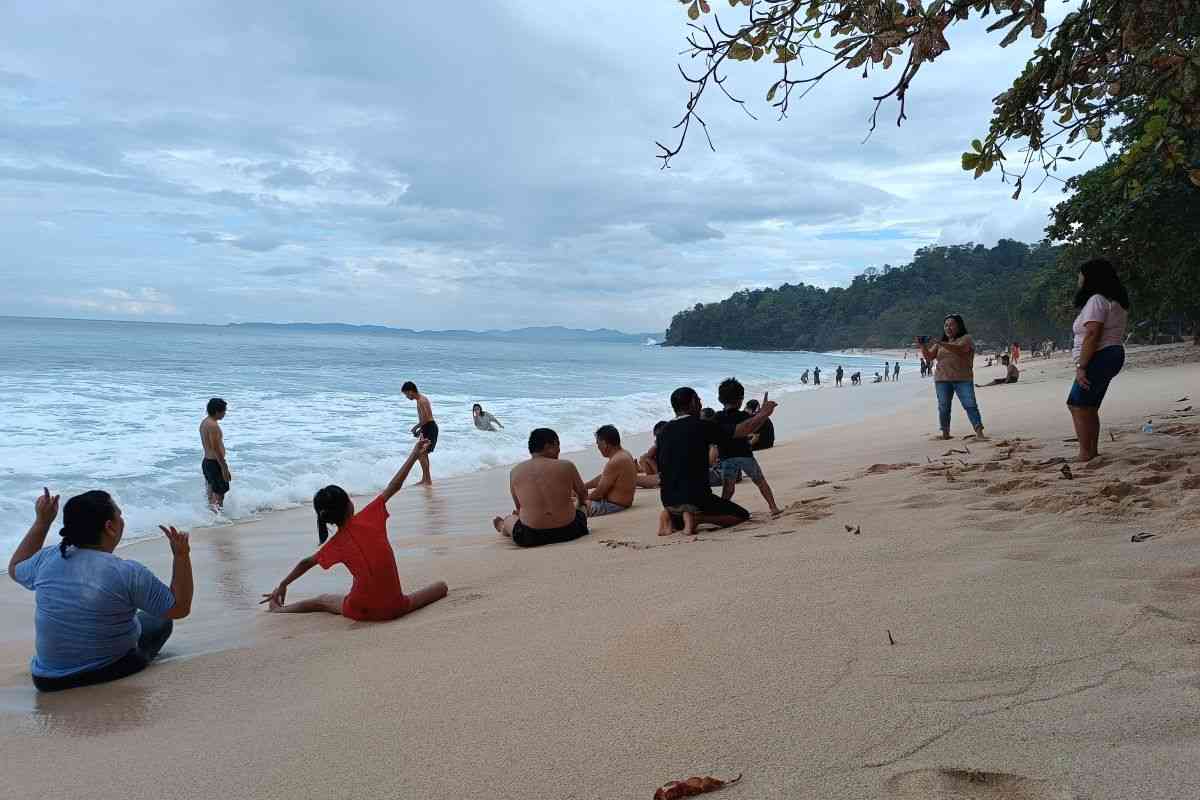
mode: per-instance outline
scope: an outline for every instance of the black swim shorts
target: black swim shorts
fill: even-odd
[[[220,462],[215,459],[203,459],[202,464],[202,472],[208,485],[213,493],[222,496],[229,492],[230,486],[229,482],[225,480],[222,468]]]
[[[587,518],[583,510],[578,510],[572,522],[563,527],[551,529],[536,529],[526,526],[519,520],[515,523],[512,538],[515,544],[522,547],[534,547],[549,544],[570,541],[588,534]]]
[[[426,453],[432,453],[435,449],[438,440],[439,430],[437,423],[432,420],[419,426],[417,433],[425,438],[429,444]]]

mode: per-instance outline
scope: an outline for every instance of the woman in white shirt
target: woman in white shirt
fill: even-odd
[[[1128,294],[1111,263],[1103,259],[1094,259],[1080,266],[1075,305],[1080,310],[1073,324],[1074,341],[1072,353],[1076,368],[1075,378],[1067,401],[1079,444],[1079,461],[1088,461],[1097,456],[1100,427],[1098,410],[1112,379],[1120,372],[1125,360],[1124,341],[1130,303]]]

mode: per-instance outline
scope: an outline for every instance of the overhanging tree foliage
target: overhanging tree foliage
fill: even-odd
[[[728,0],[733,18],[718,19],[708,0],[681,0],[691,21],[687,53],[701,65],[697,71],[680,70],[691,87],[675,146],[658,144],[664,167],[682,150],[693,122],[708,130],[698,112],[699,100],[714,86],[745,109],[744,101],[725,89],[726,69],[732,63],[768,59],[779,65],[779,74],[766,90],[766,100],[784,117],[798,99],[836,70],[894,70],[895,79],[888,90],[875,96],[870,126],[874,130],[883,102],[897,102],[897,125],[906,118],[906,95],[922,67],[950,50],[950,34],[962,23],[994,18],[987,30],[1003,34],[998,46],[1006,47],[1025,34],[1039,41],[1038,48],[1009,89],[996,97],[989,131],[962,156],[962,166],[978,177],[998,166],[1005,181],[1015,181],[1017,196],[1032,165],[1051,171],[1079,145],[1101,141],[1105,124],[1116,121],[1131,97],[1140,100],[1136,108],[1155,115],[1161,123],[1146,129],[1146,140],[1129,158],[1154,162],[1167,171],[1188,173],[1196,186],[1200,186],[1200,162],[1185,159],[1176,142],[1200,129],[1200,0],[1081,0],[1061,22],[1051,27],[1045,15],[1045,0],[816,0]],[[1008,165],[1016,141],[1025,143],[1018,168]]]

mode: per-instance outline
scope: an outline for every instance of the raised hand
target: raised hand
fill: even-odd
[[[35,502],[35,513],[37,520],[46,524],[52,523],[57,517],[59,507],[60,495],[55,495],[51,496],[47,487],[44,487],[42,495],[38,496]]]
[[[173,526],[167,526],[159,525],[159,527],[167,538],[172,552],[175,557],[187,556],[190,552],[189,534],[185,531],[179,531]]]
[[[768,416],[770,416],[778,406],[778,403],[769,400],[769,392],[764,392],[763,398],[760,409],[760,412]]]

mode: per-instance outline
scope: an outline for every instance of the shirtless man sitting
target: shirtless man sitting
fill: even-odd
[[[224,498],[230,489],[231,473],[226,458],[226,452],[223,440],[223,432],[219,423],[227,414],[227,402],[221,398],[212,398],[207,402],[207,415],[202,421],[199,428],[203,451],[202,472],[206,482],[207,497],[210,508],[215,512],[219,512],[223,507]]]
[[[632,455],[621,446],[620,433],[614,425],[604,425],[595,432],[595,439],[598,450],[607,460],[600,475],[585,484],[585,488],[589,491],[587,515],[591,517],[610,514],[625,510],[632,506],[638,482],[637,465]]]
[[[507,517],[496,516],[492,521],[495,529],[521,547],[532,547],[576,539],[588,533],[586,512],[588,492],[576,467],[572,462],[559,459],[560,445],[558,435],[551,429],[537,428],[529,434],[528,448],[532,458],[515,466],[510,473],[510,488],[515,510]]]

